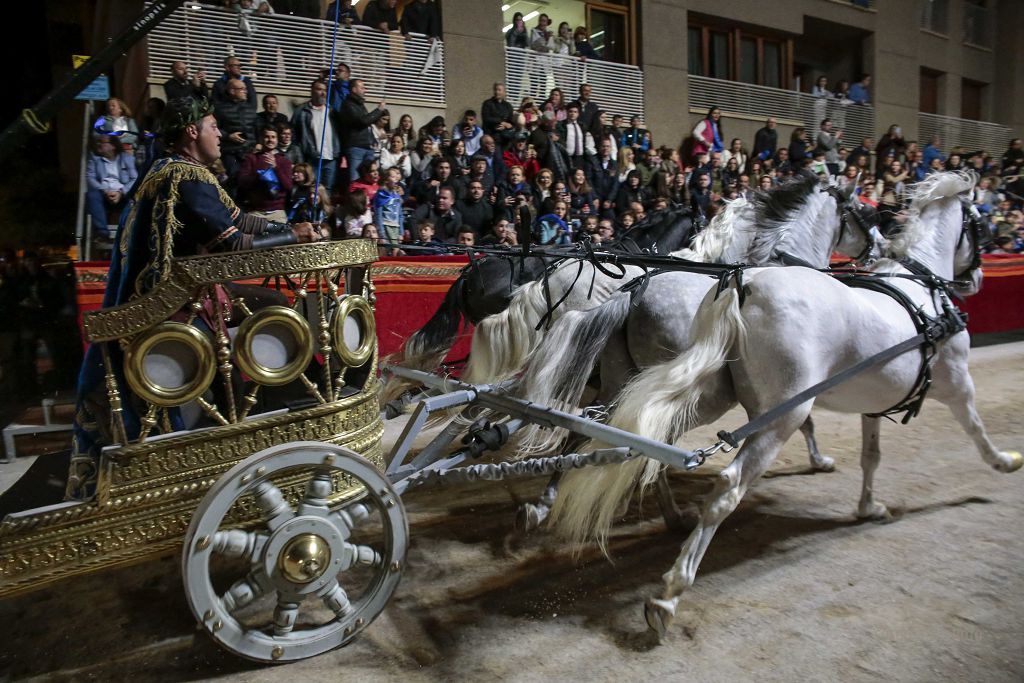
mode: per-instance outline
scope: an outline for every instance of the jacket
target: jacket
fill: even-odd
[[[293,141],[292,146],[296,146],[300,151],[303,160],[312,163],[320,158],[320,141],[314,133],[312,124],[313,116],[313,111],[311,103],[307,101],[303,106],[296,110],[292,117],[293,135]],[[325,145],[331,145],[332,159],[337,160],[342,157],[338,118],[328,108],[328,114],[331,125],[331,140],[325,141]]]
[[[423,3],[415,0],[405,5],[401,20],[401,32],[405,34],[412,33],[423,34],[429,37],[441,38],[441,23],[437,4],[429,0]]]
[[[374,136],[370,127],[383,116],[385,110],[377,108],[371,112],[366,109],[365,99],[351,92],[342,103],[339,116],[341,127],[341,144],[344,149],[356,148],[373,149],[374,143]]]
[[[137,177],[137,172],[134,155],[127,152],[122,152],[115,158],[118,175],[117,179],[121,184],[125,193],[131,188]],[[87,169],[87,185],[90,190],[105,190],[103,181],[107,179],[106,166],[103,158],[95,154],[90,154]]]
[[[217,102],[215,106],[215,116],[223,135],[221,142],[222,151],[237,153],[250,149],[256,143],[256,110],[255,105],[247,101],[230,101],[228,102]],[[229,139],[229,135],[237,132],[241,133],[245,141],[240,144]]]
[[[292,163],[284,153],[275,154],[274,174],[277,179],[277,188],[272,190],[268,182],[260,173],[271,168],[263,158],[262,154],[250,153],[243,158],[238,174],[238,190],[243,207],[250,211],[272,211],[284,209],[286,199],[292,190]]]

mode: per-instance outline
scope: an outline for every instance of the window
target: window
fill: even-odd
[[[962,79],[961,96],[961,118],[975,120],[982,120],[982,107],[985,84],[967,79]]]
[[[948,31],[949,0],[922,0],[921,28],[945,35]]]
[[[990,47],[989,12],[983,0],[967,0],[964,5],[963,26],[963,42],[973,45],[985,47]]]
[[[792,78],[792,52],[790,40],[761,35],[738,29],[728,29],[715,25],[693,25],[688,28],[688,61],[690,74],[726,80],[735,80],[746,83],[777,88],[789,88]]]
[[[937,114],[938,110],[939,89],[940,79],[942,76],[941,72],[934,71],[922,68],[920,72],[920,90],[919,111],[924,113]]]

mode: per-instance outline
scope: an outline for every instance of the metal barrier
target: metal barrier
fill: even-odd
[[[831,98],[817,98],[805,93],[737,82],[689,75],[689,106],[705,110],[717,105],[724,114],[735,114],[762,119],[769,117],[787,118],[801,121],[812,139],[819,129],[821,120],[827,117],[832,119],[835,129],[842,129],[844,133],[844,144],[850,147],[858,146],[864,137],[875,137],[875,111],[871,105],[863,105]]]
[[[641,68],[606,61],[543,53],[527,49],[506,46],[506,82],[509,100],[517,108],[523,97],[530,95],[539,106],[547,99],[551,89],[558,87],[564,92],[566,103],[576,98],[580,84],[586,83],[592,86],[592,98],[602,109],[610,114],[620,114],[627,117],[638,115],[643,123],[644,117],[644,77]]]
[[[169,65],[176,60],[186,61],[193,71],[204,68],[214,80],[222,73],[224,58],[234,55],[241,60],[244,74],[251,78],[260,92],[307,97],[311,81],[329,66],[334,28],[333,22],[283,15],[248,15],[243,26],[239,14],[219,7],[188,2],[156,28],[148,37],[150,83],[161,83],[169,77]],[[444,49],[440,40],[432,46],[426,37],[415,35],[407,39],[397,33],[387,34],[363,26],[347,27],[338,27],[336,61],[348,63],[354,76],[366,81],[368,101],[382,99],[438,108],[445,108]]]
[[[918,113],[919,139],[925,145],[932,135],[940,135],[942,149],[948,150],[954,147],[963,147],[970,151],[983,150],[997,158],[1005,152],[1013,135],[1012,128],[1000,124],[925,113]]]

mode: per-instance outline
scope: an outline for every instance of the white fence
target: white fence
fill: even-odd
[[[592,98],[603,111],[628,117],[638,115],[643,123],[644,113],[644,74],[638,67],[599,60],[541,53],[522,48],[506,47],[506,81],[509,100],[517,109],[523,97],[531,96],[539,107],[547,98],[551,89],[558,87],[564,92],[566,103],[577,98],[579,84],[586,83],[592,86]]]
[[[246,18],[250,34],[243,33],[238,14],[215,6],[188,2],[150,33],[147,40],[151,83],[161,83],[170,77],[169,68],[174,59],[186,61],[193,72],[204,67],[212,80],[222,75],[224,58],[234,55],[241,60],[243,73],[251,78],[260,92],[307,97],[311,81],[329,66],[334,28],[333,22],[284,15],[250,16]],[[383,99],[411,104],[441,108],[445,107],[444,47],[439,41],[433,51],[426,37],[416,36],[406,39],[398,34],[385,34],[363,26],[347,27],[339,27],[335,63],[344,62],[350,66],[353,76],[366,82],[369,101]]]
[[[1004,125],[925,113],[919,113],[919,140],[925,145],[933,134],[941,137],[941,149],[946,150],[961,146],[969,151],[985,150],[988,154],[998,158],[1005,152],[1013,135],[1012,129]]]
[[[800,120],[812,136],[818,131],[822,119],[831,118],[835,129],[843,129],[845,144],[851,147],[858,145],[864,137],[876,137],[875,114],[873,106],[850,103],[829,98],[817,98],[805,93],[698,76],[689,76],[689,102],[691,107],[706,109],[716,106],[725,114],[738,114],[764,120],[769,116]]]

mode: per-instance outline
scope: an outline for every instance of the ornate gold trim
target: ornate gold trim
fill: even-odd
[[[335,350],[342,362],[349,367],[359,367],[366,363],[371,357],[376,346],[376,330],[374,313],[369,303],[364,297],[353,295],[342,297],[334,314],[331,333]],[[344,329],[345,321],[351,315],[355,316],[360,327],[361,337],[359,346],[352,350],[344,340]]]
[[[179,406],[194,400],[204,392],[213,380],[216,373],[216,363],[214,351],[208,338],[195,327],[178,322],[167,321],[156,325],[144,335],[134,339],[125,352],[124,370],[125,378],[134,393],[149,403],[162,407]],[[158,345],[167,342],[176,342],[185,346],[195,356],[196,372],[182,387],[163,387],[155,383],[147,374],[145,367],[146,356]]]
[[[234,340],[235,360],[240,369],[259,385],[278,386],[290,383],[303,373],[311,361],[313,353],[313,337],[307,321],[293,309],[280,306],[270,306],[244,319]],[[259,363],[253,355],[252,343],[261,330],[272,325],[280,325],[292,334],[296,352],[296,356],[278,368],[267,367]]]

